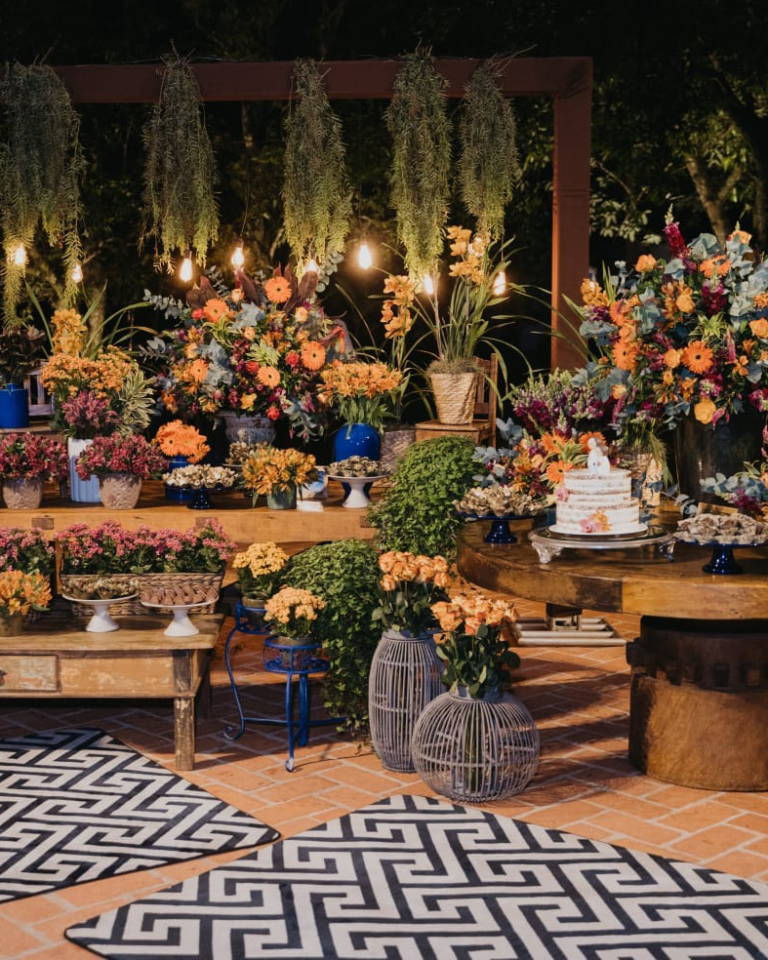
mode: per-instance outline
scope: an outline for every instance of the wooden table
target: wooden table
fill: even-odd
[[[171,617],[117,617],[122,629],[106,634],[87,633],[83,630],[86,620],[60,615],[44,616],[37,623],[27,624],[20,637],[0,637],[0,698],[24,698],[173,699],[175,726],[175,763],[178,770],[194,769],[196,704],[204,717],[210,714],[210,692],[208,669],[223,620],[222,613],[194,618],[201,633],[192,637],[172,638],[163,635]]]
[[[467,579],[483,587],[525,598],[574,607],[641,616],[640,638],[628,645],[627,658],[632,668],[630,706],[629,757],[634,766],[662,780],[707,789],[768,790],[768,555],[765,549],[739,549],[737,558],[745,572],[738,576],[705,575],[701,569],[712,551],[678,544],[673,563],[636,551],[605,556],[593,551],[568,551],[548,564],[541,564],[523,533],[518,544],[498,546],[483,543],[486,523],[467,525],[459,534],[459,569]]]

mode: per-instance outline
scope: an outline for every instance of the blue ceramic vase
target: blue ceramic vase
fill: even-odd
[[[29,425],[29,396],[24,386],[20,384],[6,384],[4,388],[0,389],[0,428],[7,429],[26,429]]]
[[[373,427],[368,424],[346,424],[335,434],[334,443],[334,461],[341,461],[353,456],[365,457],[378,461],[380,457],[381,439],[379,432]]]
[[[190,489],[186,489],[166,484],[165,487],[165,499],[177,502],[191,502],[196,493]],[[174,456],[169,459],[169,472],[179,468],[189,465],[189,458],[185,456]]]

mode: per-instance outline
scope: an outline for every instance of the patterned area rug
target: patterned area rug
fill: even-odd
[[[72,885],[237,848],[249,847],[275,840],[279,834],[256,819],[241,812],[97,729],[73,729],[0,740],[0,903]]]
[[[389,960],[510,960],[514,958],[600,958],[604,960],[648,960],[655,959],[768,957],[768,886],[686,863],[676,862],[426,798],[405,796],[390,798],[67,930],[68,939],[105,957],[135,959],[136,955],[210,960],[245,960],[249,958],[379,958]]]

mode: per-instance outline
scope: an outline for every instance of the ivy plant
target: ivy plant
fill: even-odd
[[[430,272],[442,250],[449,194],[450,146],[450,122],[447,115],[445,91],[448,82],[436,71],[430,51],[421,49],[408,56],[395,78],[393,98],[386,114],[386,121],[393,143],[393,155],[390,179],[392,201],[396,214],[398,236],[405,249],[405,263],[410,274],[418,278]]]
[[[333,272],[342,258],[352,212],[351,193],[345,165],[345,149],[341,134],[341,121],[332,108],[325,91],[322,71],[314,60],[296,60],[293,76],[297,101],[289,103],[285,119],[286,141],[284,163],[283,206],[286,238],[298,263],[302,268],[313,255],[321,267],[317,290],[324,289],[327,276]]]
[[[73,107],[66,87],[52,68],[41,64],[26,66],[9,63],[0,82],[0,99],[4,106],[6,128],[0,142],[0,199],[2,206],[1,220],[5,255],[3,278],[5,322],[12,324],[16,319],[16,309],[23,279],[24,266],[14,262],[14,253],[21,244],[26,250],[31,246],[40,223],[51,245],[63,247],[66,282],[65,297],[70,303],[74,301],[77,287],[71,276],[74,267],[83,257],[78,225],[81,218],[80,180],[85,166],[79,143],[80,118]]]
[[[514,185],[521,177],[516,144],[516,124],[512,104],[501,92],[498,86],[499,65],[492,61],[484,61],[473,73],[465,88],[460,129],[461,150],[458,167],[462,199],[469,212],[476,218],[478,232],[484,237],[498,237],[503,229],[505,209],[512,198]]]
[[[463,632],[451,631],[444,636],[443,642],[437,646],[437,655],[445,665],[441,680],[449,690],[454,691],[459,687],[466,687],[472,698],[481,699],[489,692],[503,687],[509,680],[509,670],[519,667],[520,659],[517,653],[509,649],[508,642],[501,637],[499,629],[482,623],[472,636]]]
[[[431,556],[440,554],[452,558],[456,552],[455,537],[461,523],[454,506],[473,485],[473,476],[476,468],[473,460],[474,446],[471,440],[455,435],[414,443],[398,462],[390,487],[380,501],[368,513],[369,522],[378,529],[379,544],[383,550],[398,550]]]
[[[356,736],[365,736],[368,724],[368,680],[372,658],[382,632],[372,626],[373,613],[378,604],[377,588],[379,576],[376,553],[368,542],[353,539],[315,545],[291,558],[281,577],[281,584],[307,589],[325,600],[326,606],[319,614],[315,631],[330,662],[330,670],[323,685],[325,707],[333,716],[346,716],[346,727]]]
[[[153,239],[155,246],[155,266],[171,271],[173,252],[191,252],[199,263],[205,264],[208,248],[218,238],[219,218],[215,191],[217,175],[212,146],[206,129],[197,79],[187,59],[174,56],[165,60],[160,96],[144,134],[147,158],[144,176],[144,221],[141,240]]]

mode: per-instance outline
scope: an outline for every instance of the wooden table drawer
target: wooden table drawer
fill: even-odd
[[[0,654],[0,697],[5,692],[58,692],[59,685],[58,655]]]

